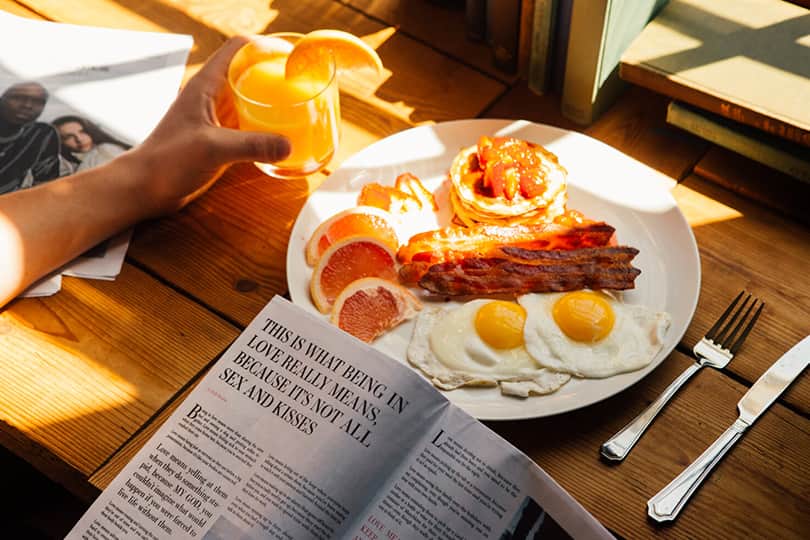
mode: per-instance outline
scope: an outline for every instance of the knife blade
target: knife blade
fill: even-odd
[[[648,515],[655,520],[661,522],[674,520],[695,491],[725,454],[742,435],[768,408],[803,371],[810,363],[810,336],[807,336],[779,358],[749,389],[738,402],[739,417],[707,450],[671,482],[648,501]]]
[[[741,420],[750,426],[783,392],[802,372],[810,362],[810,336],[807,336],[778,359],[754,384],[738,402],[738,408]]]

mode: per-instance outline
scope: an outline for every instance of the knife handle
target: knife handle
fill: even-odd
[[[601,455],[610,460],[619,461],[624,459],[662,409],[675,394],[703,365],[694,362],[662,392],[650,405],[628,424],[608,440],[601,447]]]
[[[647,502],[649,516],[660,522],[674,520],[692,495],[714,467],[747,429],[748,425],[738,418],[724,433],[691,464],[664,488]]]

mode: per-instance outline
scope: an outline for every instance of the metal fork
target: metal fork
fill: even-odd
[[[677,391],[701,368],[707,365],[719,369],[725,368],[737,352],[758,318],[764,306],[764,302],[759,301],[759,306],[749,320],[749,316],[759,300],[749,293],[739,308],[733,311],[746,291],[742,291],[734,300],[701,340],[694,346],[693,351],[697,360],[669,385],[663,393],[640,414],[601,446],[601,454],[609,460],[620,461],[625,458],[649,425]]]

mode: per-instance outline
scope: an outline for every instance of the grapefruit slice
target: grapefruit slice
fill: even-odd
[[[337,69],[341,71],[361,69],[373,70],[380,76],[383,70],[382,62],[375,50],[356,36],[344,31],[328,29],[311,31],[298,41],[287,59],[285,77],[289,79],[311,73],[322,73],[324,64],[328,65],[330,54],[334,59]]]
[[[368,343],[400,323],[413,317],[421,308],[421,304],[414,294],[402,286],[384,279],[370,277],[352,281],[336,298],[331,318],[333,324],[363,341]]]
[[[323,313],[328,313],[337,297],[347,285],[358,279],[368,277],[377,277],[395,282],[398,275],[394,250],[377,238],[366,236],[351,236],[334,243],[325,251],[317,263],[310,284],[310,292],[314,305]]]
[[[336,214],[326,220],[319,225],[310,238],[305,249],[306,262],[310,266],[315,266],[321,256],[329,246],[341,239],[356,235],[376,237],[394,250],[398,249],[399,245],[397,233],[389,213],[381,209],[369,206],[360,206],[347,209]]]

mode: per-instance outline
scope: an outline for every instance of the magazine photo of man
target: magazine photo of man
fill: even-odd
[[[59,136],[54,127],[38,120],[43,111],[48,100],[48,92],[41,84],[31,81],[14,83],[0,93],[0,194],[18,190],[57,178],[60,174],[60,166],[59,153],[60,149]]]
[[[500,540],[570,540],[571,538],[549,514],[531,497],[526,497],[514,515],[509,527],[501,535]]]

